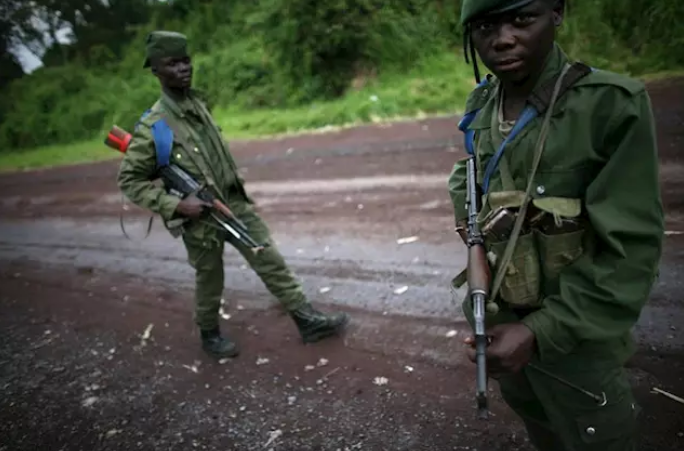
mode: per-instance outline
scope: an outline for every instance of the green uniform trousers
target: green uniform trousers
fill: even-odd
[[[256,242],[270,244],[256,256],[251,250],[240,243],[229,241],[240,253],[262,281],[271,294],[288,310],[294,310],[307,302],[301,285],[287,265],[271,238],[270,232],[266,224],[255,212],[252,205],[243,201],[235,201],[228,204],[233,212],[245,225]],[[224,272],[223,259],[225,240],[233,237],[226,232],[209,230],[203,238],[198,238],[191,233],[182,235],[189,262],[195,271],[195,321],[201,330],[209,330],[218,326],[220,303],[224,288]]]
[[[531,367],[525,367],[520,373],[497,376],[502,396],[507,404],[523,420],[531,442],[539,451],[636,451],[637,417],[640,409],[635,400],[624,367],[624,362],[615,357],[624,353],[615,351],[633,346],[630,336],[609,342],[582,344],[558,362],[543,365],[535,356],[531,363],[574,385],[597,395],[605,394],[607,402],[602,407],[592,398]],[[487,326],[518,321],[520,317],[503,306],[497,315],[488,315]],[[473,324],[471,304],[466,300],[463,304],[463,310],[469,322]]]

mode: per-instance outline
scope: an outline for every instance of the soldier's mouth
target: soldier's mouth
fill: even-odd
[[[507,59],[502,59],[495,62],[495,66],[498,71],[503,72],[507,72],[517,70],[523,66],[524,62],[522,59],[516,58],[505,58]]]

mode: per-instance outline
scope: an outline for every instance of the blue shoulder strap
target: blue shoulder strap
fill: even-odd
[[[517,123],[509,135],[503,142],[495,154],[490,160],[487,165],[483,179],[483,194],[488,192],[490,180],[494,172],[497,168],[504,151],[506,145],[517,136],[520,132],[533,118],[537,116],[537,110],[530,106],[526,107]],[[459,128],[464,134],[466,152],[470,155],[475,156],[474,143],[474,139],[475,131],[469,128],[470,125],[481,109],[476,109],[466,114],[459,123]],[[478,88],[485,85],[488,79],[484,79],[478,86]]]
[[[167,123],[162,117],[152,125],[152,131],[155,143],[157,158],[157,166],[160,167],[166,166],[170,163],[170,158],[173,141],[173,132]]]
[[[482,189],[484,194],[488,192],[489,185],[491,178],[498,166],[504,151],[506,145],[515,138],[528,123],[537,116],[538,112],[534,107],[528,105],[523,111],[516,124],[506,139],[504,140],[495,154],[489,161],[485,170]]]
[[[475,155],[474,146],[474,130],[469,129],[470,125],[477,115],[480,109],[476,109],[464,115],[458,125],[459,130],[461,130],[464,134],[465,146],[466,150],[469,155],[473,156]],[[479,88],[487,84],[488,80],[486,78],[476,87]]]
[[[155,144],[157,164],[158,168],[168,165],[170,161],[170,156],[174,138],[172,130],[164,119],[160,118],[152,124],[151,130]],[[136,126],[149,114],[151,110],[147,109],[142,115]]]

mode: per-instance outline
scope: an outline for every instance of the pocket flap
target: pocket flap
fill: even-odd
[[[539,209],[558,216],[569,218],[574,218],[579,216],[581,212],[581,199],[575,198],[551,197],[545,197],[543,198],[537,198],[532,200],[533,205]]]
[[[525,197],[525,192],[521,191],[501,191],[499,192],[492,192],[487,195],[487,201],[491,209],[494,210],[500,207],[505,208],[517,208],[521,206]]]

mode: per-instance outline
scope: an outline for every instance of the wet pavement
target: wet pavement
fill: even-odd
[[[116,162],[0,175],[0,328],[0,386],[2,390],[0,421],[0,451],[37,449],[100,450],[138,449],[411,450],[531,450],[520,425],[492,388],[494,418],[486,423],[476,421],[473,402],[474,368],[463,356],[461,340],[468,330],[448,283],[465,265],[465,249],[455,234],[446,184],[451,165],[462,156],[455,131],[456,118],[440,118],[411,123],[357,128],[334,133],[269,141],[234,143],[233,149],[248,186],[282,253],[304,285],[306,295],[323,310],[342,309],[352,313],[354,320],[345,336],[312,346],[301,345],[293,325],[234,249],[226,250],[225,328],[244,350],[236,361],[220,364],[207,360],[200,351],[191,318],[193,279],[181,242],[170,237],[157,220],[149,238],[143,240],[148,215],[131,205],[123,214],[130,241],[122,235],[118,216],[122,210],[115,182]],[[652,87],[663,164],[661,172],[668,231],[660,278],[635,330],[640,350],[630,364],[633,386],[644,409],[642,449],[676,450],[684,446],[684,405],[650,391],[655,386],[684,397],[684,305],[681,300],[684,269],[684,174],[680,155],[684,145],[684,80]],[[141,340],[151,323],[150,338]]]

